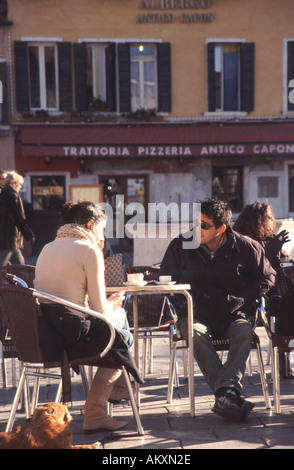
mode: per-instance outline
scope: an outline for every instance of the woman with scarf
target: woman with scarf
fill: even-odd
[[[105,213],[96,205],[90,202],[84,201],[76,204],[70,203],[65,204],[62,213],[64,224],[58,231],[55,240],[44,247],[39,256],[36,267],[35,288],[79,305],[86,306],[106,316],[116,328],[124,337],[129,347],[132,346],[133,340],[122,304],[124,297],[124,292],[118,292],[107,298],[106,294],[104,276],[104,260],[102,251],[106,221]],[[107,399],[117,400],[126,398],[126,387],[120,370],[105,368],[98,368],[87,397],[84,413],[84,432],[95,432],[100,429],[117,430],[127,425],[127,421],[119,421],[115,420],[107,414]],[[95,354],[95,319],[79,318],[78,326],[73,314],[66,307],[58,305],[42,304],[42,312],[56,332],[63,336],[63,344],[69,351],[77,348],[86,355]],[[67,328],[63,328],[61,323],[68,321]]]

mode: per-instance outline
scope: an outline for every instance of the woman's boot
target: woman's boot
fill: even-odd
[[[115,383],[110,395],[108,401],[113,404],[118,403],[122,400],[129,400],[130,398],[126,382],[123,373],[117,380]]]
[[[107,401],[111,393],[114,384],[121,374],[120,369],[101,368],[99,367],[95,375],[89,392],[86,401],[84,411],[84,431],[87,433],[95,432],[99,430],[118,430],[124,427],[128,424],[128,421],[118,421],[109,416],[107,412]]]

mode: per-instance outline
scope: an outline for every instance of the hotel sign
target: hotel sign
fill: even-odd
[[[212,6],[212,0],[141,0],[140,7],[144,12],[139,14],[137,18],[137,23],[173,23],[177,22],[184,23],[206,23],[211,22],[215,19],[213,13],[204,11],[210,9]]]

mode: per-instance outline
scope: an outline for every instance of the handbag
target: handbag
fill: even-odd
[[[126,275],[124,263],[124,254],[116,254],[112,255],[105,259],[105,283],[106,287],[117,287],[122,286],[126,279]]]

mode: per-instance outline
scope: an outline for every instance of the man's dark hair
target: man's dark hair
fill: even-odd
[[[232,215],[232,211],[227,203],[218,199],[211,199],[207,198],[200,201],[201,207],[201,213],[212,219],[216,227],[219,227],[224,224],[224,225],[228,226]]]

